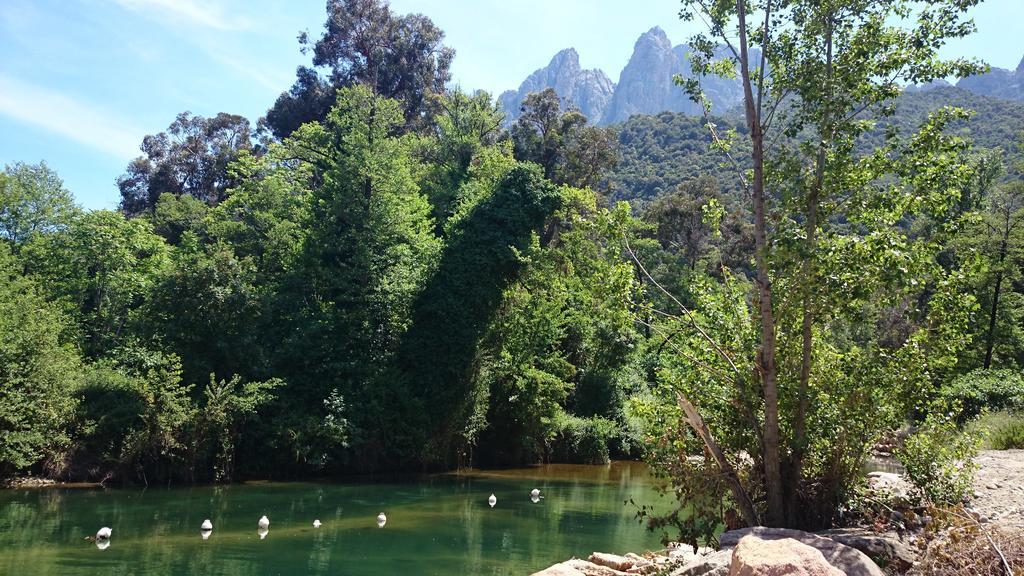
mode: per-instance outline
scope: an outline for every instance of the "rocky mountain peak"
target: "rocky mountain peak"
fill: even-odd
[[[546,67],[536,70],[521,84],[518,90],[505,92],[499,96],[499,102],[506,115],[506,123],[511,123],[521,114],[520,109],[521,104],[528,94],[552,88],[569,104],[576,107],[592,121],[597,123],[601,119],[614,90],[614,85],[602,70],[585,70],[581,68],[577,51],[573,48],[567,48],[557,53]]]

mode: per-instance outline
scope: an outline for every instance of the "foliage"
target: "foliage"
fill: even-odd
[[[190,480],[194,472],[189,465],[189,445],[188,428],[194,416],[195,406],[189,395],[192,386],[181,383],[179,358],[133,345],[112,350],[111,357],[90,367],[78,392],[74,442],[78,465],[95,472],[107,471],[148,484],[148,478]]]
[[[977,466],[972,459],[976,453],[979,443],[976,438],[959,430],[953,421],[945,419],[939,414],[927,419],[905,442],[903,447],[896,454],[905,469],[907,477],[929,502],[940,505],[956,504],[965,501],[973,491],[974,472]]]
[[[696,102],[709,105],[700,83],[708,75],[739,77],[744,87],[744,130],[707,119],[711,143],[733,166],[753,233],[745,252],[753,278],[734,278],[746,270],[722,271],[722,279],[692,277],[685,301],[673,295],[659,300],[671,307],[644,309],[648,324],[670,349],[660,355],[655,392],[662,400],[649,410],[653,423],[683,420],[687,426],[667,430],[684,438],[665,437],[651,457],[666,474],[673,474],[672,462],[680,453],[711,458],[743,523],[807,528],[831,524],[860,474],[861,463],[873,441],[928,396],[921,393],[951,371],[969,339],[965,333],[974,299],[961,293],[967,279],[961,271],[942,267],[936,256],[940,235],[956,227],[959,193],[976,177],[964,141],[946,130],[968,114],[948,107],[929,114],[910,135],[887,129],[878,141],[859,148],[857,142],[893,113],[892,102],[901,94],[896,80],[913,81],[976,71],[973,62],[939,60],[936,53],[947,40],[970,33],[962,3],[767,1],[752,3],[685,3],[682,18],[700,18],[709,28],[690,39],[693,78],[677,80]],[[933,235],[913,235],[900,223],[927,217],[946,225]],[[673,478],[676,493],[694,497],[703,479]],[[906,328],[899,334],[867,328],[894,321]],[[651,291],[668,292],[647,270]],[[719,43],[730,43],[730,57],[720,58]]]
[[[304,123],[322,120],[332,105],[334,89],[365,85],[376,95],[400,101],[403,108],[404,125],[411,128],[420,127],[429,111],[429,95],[443,93],[450,77],[449,68],[455,52],[442,44],[444,33],[422,14],[396,15],[383,0],[327,0],[327,19],[323,36],[314,42],[304,32],[298,37],[304,52],[312,51],[314,68],[299,67],[297,81],[290,91],[281,95],[267,114],[265,122],[276,137],[283,138],[291,134]],[[328,68],[329,76],[326,80],[320,78],[317,68]]]
[[[44,300],[36,286],[18,274],[16,263],[5,244],[0,243],[0,473],[8,474],[15,470],[27,468],[45,460],[59,467],[57,462],[69,445],[68,430],[71,414],[75,407],[74,391],[80,378],[80,365],[77,352],[69,343],[68,338],[71,328],[67,319],[56,306]]]
[[[65,226],[77,210],[70,192],[65,188],[61,179],[44,162],[34,165],[19,163],[7,166],[0,175],[0,239],[7,240],[16,245],[26,242],[35,234],[51,232]]]
[[[586,418],[558,412],[552,424],[553,429],[548,449],[548,458],[553,461],[583,464],[606,464],[610,461],[609,446],[613,437],[618,433],[619,428],[615,422],[601,417],[592,417]]]
[[[522,104],[522,113],[511,128],[509,135],[514,145],[514,152],[517,159],[536,163],[543,167],[545,177],[555,182],[581,187],[596,187],[602,182],[605,172],[613,167],[618,161],[618,144],[611,129],[587,126],[587,118],[577,110],[570,108],[563,111],[560,98],[554,90],[549,88],[537,93],[529,94]]]
[[[31,275],[36,278],[49,297],[61,303],[81,328],[81,346],[87,357],[98,357],[105,349],[117,347],[126,338],[128,326],[169,262],[169,250],[161,237],[155,235],[149,222],[139,219],[127,219],[121,213],[100,210],[85,213],[72,219],[64,230],[38,237],[24,248],[24,261]]]
[[[242,116],[221,113],[210,119],[184,112],[177,116],[166,132],[146,136],[140,147],[144,155],[130,162],[124,174],[118,178],[117,185],[121,194],[121,210],[130,215],[152,212],[162,194],[188,195],[209,204],[221,201],[227,189],[233,184],[226,167],[243,151],[252,149],[250,122]]]
[[[998,412],[986,412],[965,426],[967,433],[982,439],[982,448],[992,450],[1024,449],[1024,417],[1018,412],[1002,411]]]
[[[248,382],[243,384],[239,376],[235,375],[229,380],[218,380],[211,374],[209,383],[204,390],[204,403],[198,414],[197,430],[198,444],[208,443],[213,454],[213,480],[218,481],[231,480],[234,468],[237,438],[245,421],[273,398],[273,390],[281,386],[283,381],[276,379],[263,382]]]
[[[1007,410],[1015,412],[1024,412],[1024,379],[1018,371],[1009,369],[986,370],[980,369],[958,376],[941,388],[940,396],[946,405],[957,410],[956,415],[957,422],[962,424],[978,416],[988,410],[994,411]]]

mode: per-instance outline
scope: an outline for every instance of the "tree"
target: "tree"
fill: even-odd
[[[81,332],[81,346],[87,357],[96,358],[130,338],[135,312],[141,308],[169,264],[169,248],[162,238],[155,234],[149,221],[141,219],[128,219],[118,212],[100,210],[86,213],[73,219],[65,230],[39,237],[25,247],[23,258],[26,269],[38,282],[50,299],[59,302],[75,320]]]
[[[64,186],[58,175],[41,161],[38,165],[30,165],[22,163],[6,166],[4,172],[0,174],[0,237],[18,245],[24,243],[34,234],[55,231],[67,223],[77,210],[71,194]]]
[[[426,126],[430,94],[443,94],[450,77],[449,69],[455,51],[443,45],[444,33],[428,18],[419,14],[395,15],[384,0],[327,0],[327,19],[323,36],[314,43],[304,31],[298,38],[303,51],[312,50],[314,68],[299,67],[296,82],[289,92],[282,94],[266,116],[266,124],[277,138],[283,138],[295,131],[302,123],[324,119],[333,102],[333,90],[364,84],[376,95],[401,101],[405,128],[416,129]],[[329,70],[329,80],[321,80],[316,68]]]
[[[691,39],[694,78],[681,82],[697,101],[706,102],[700,90],[700,76],[715,73],[738,76],[743,84],[744,137],[749,143],[749,157],[741,159],[731,152],[738,132],[725,133],[708,123],[714,140],[729,154],[750,201],[754,233],[751,331],[742,339],[720,333],[714,320],[680,305],[680,320],[710,354],[684,349],[683,361],[702,374],[705,386],[726,384],[744,422],[757,433],[738,437],[723,431],[720,420],[704,418],[718,406],[694,385],[677,387],[678,404],[689,427],[707,449],[747,524],[804,525],[829,524],[859,464],[857,456],[878,431],[863,427],[855,400],[881,402],[874,378],[880,367],[913,374],[918,387],[928,387],[925,364],[937,373],[956,359],[952,352],[962,347],[963,301],[956,298],[957,274],[946,278],[934,262],[935,247],[929,239],[911,239],[894,224],[917,213],[941,214],[950,210],[969,173],[962,140],[943,133],[946,124],[965,115],[949,108],[935,113],[906,141],[892,130],[875,149],[858,152],[853,144],[875,124],[872,120],[892,114],[890,103],[900,92],[899,80],[918,83],[937,77],[967,75],[978,67],[967,61],[940,61],[935,54],[947,39],[964,36],[973,29],[961,14],[973,2],[937,1],[923,5],[901,1],[740,0],[736,2],[688,3],[683,18],[702,17],[710,30]],[[856,313],[908,296],[924,282],[937,291],[925,307],[932,322],[947,322],[945,331],[918,330],[885,353],[870,338],[858,339],[855,349],[840,339],[822,337],[844,323],[856,324]],[[820,415],[841,389],[851,400],[836,407],[831,426],[846,425],[858,431],[836,439],[822,435]],[[708,297],[736,313],[736,284]],[[736,449],[745,450],[755,461],[749,477],[737,471]],[[729,59],[714,60],[719,42],[729,47]],[[751,495],[764,493],[763,516]],[[895,396],[882,403],[898,413]],[[931,350],[927,359],[914,352],[915,347]],[[921,390],[901,384],[907,395]],[[726,437],[725,450],[715,434]],[[855,356],[863,365],[847,364]]]
[[[365,467],[409,461],[410,449],[399,455],[383,449],[412,430],[403,407],[412,397],[399,393],[399,383],[379,378],[393,357],[411,320],[412,305],[434,267],[441,244],[430,216],[430,204],[413,177],[421,171],[413,156],[411,137],[394,135],[404,120],[399,102],[373,94],[366,85],[340,89],[337,103],[323,123],[306,124],[282,144],[314,173],[308,199],[309,210],[293,294],[286,296],[303,305],[294,313],[300,328],[289,335],[283,358],[293,358],[305,386],[301,400],[309,410],[322,410],[332,393],[341,396],[350,407],[359,407],[350,417],[353,448],[366,459]]]
[[[5,474],[30,468],[48,459],[55,465],[69,444],[69,425],[76,402],[73,395],[81,377],[80,361],[77,352],[69,342],[71,328],[67,319],[54,304],[45,301],[33,283],[20,275],[19,266],[5,243],[0,243],[0,473]]]
[[[985,284],[980,288],[988,290],[988,294],[981,299],[986,303],[984,334],[982,338],[984,348],[982,366],[985,370],[992,367],[994,353],[1001,332],[1007,332],[1007,327],[1000,316],[1006,312],[1003,298],[1007,297],[1005,281],[1016,281],[1019,276],[1019,264],[1024,241],[1022,234],[1024,222],[1024,183],[1016,181],[999,186],[984,200],[985,208],[973,231],[968,231],[967,250],[975,249],[986,265]],[[998,358],[1003,361],[1008,359]]]
[[[184,112],[178,115],[167,131],[145,137],[140,148],[144,154],[131,162],[116,182],[121,194],[121,210],[132,216],[152,212],[162,194],[188,195],[211,205],[223,200],[226,191],[233,183],[226,167],[243,151],[253,150],[249,120],[241,116],[221,113],[210,119]]]
[[[528,94],[521,107],[522,114],[510,130],[516,158],[521,161],[535,162],[543,167],[545,177],[554,182],[579,187],[597,187],[602,181],[606,172],[618,162],[618,141],[612,129],[588,126],[586,117],[575,109],[562,110],[560,99],[554,89],[549,88],[540,92]]]

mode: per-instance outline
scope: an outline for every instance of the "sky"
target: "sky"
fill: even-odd
[[[0,0],[0,165],[44,161],[60,175],[81,205],[91,209],[116,207],[119,197],[114,181],[136,155],[143,136],[165,130],[179,112],[186,111],[208,117],[222,111],[244,115],[254,123],[293,81],[295,68],[309,59],[300,53],[296,37],[301,30],[319,38],[326,15],[324,0]],[[494,94],[513,88],[563,48],[576,47],[584,68],[602,68],[614,82],[628,60],[637,37],[655,25],[662,27],[674,43],[682,43],[697,27],[677,19],[679,2],[672,0],[390,0],[396,13],[420,12],[430,17],[446,34],[446,43],[457,51],[452,68],[454,82],[466,90],[484,89]],[[1024,54],[1024,40],[1018,27],[1024,20],[1024,0],[989,0],[971,11],[980,32],[946,47],[944,56],[974,56],[996,67],[1015,69]]]

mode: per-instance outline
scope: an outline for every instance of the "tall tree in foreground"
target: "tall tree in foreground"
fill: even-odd
[[[936,52],[948,39],[965,36],[974,29],[962,13],[976,1],[806,0],[687,2],[681,16],[706,21],[710,30],[691,39],[694,80],[680,81],[697,101],[706,102],[699,80],[709,74],[735,75],[742,81],[749,158],[738,158],[737,132],[721,133],[709,122],[715,143],[729,153],[750,203],[754,235],[754,273],[749,301],[742,297],[743,283],[732,279],[697,296],[702,309],[672,313],[693,338],[679,349],[673,387],[684,420],[700,441],[746,523],[807,526],[830,523],[876,434],[900,417],[910,395],[924,388],[953,361],[961,345],[965,302],[957,297],[957,275],[947,275],[935,264],[936,245],[928,238],[912,238],[897,224],[921,213],[940,217],[951,210],[969,174],[961,140],[944,134],[945,123],[965,115],[954,109],[937,110],[913,136],[888,131],[879,147],[859,152],[855,144],[882,117],[889,116],[902,84],[973,73],[978,67],[967,61],[941,62]],[[902,311],[913,329],[888,347],[859,328],[887,310]],[[731,56],[715,60],[722,43]],[[925,284],[931,297],[920,295]]]

